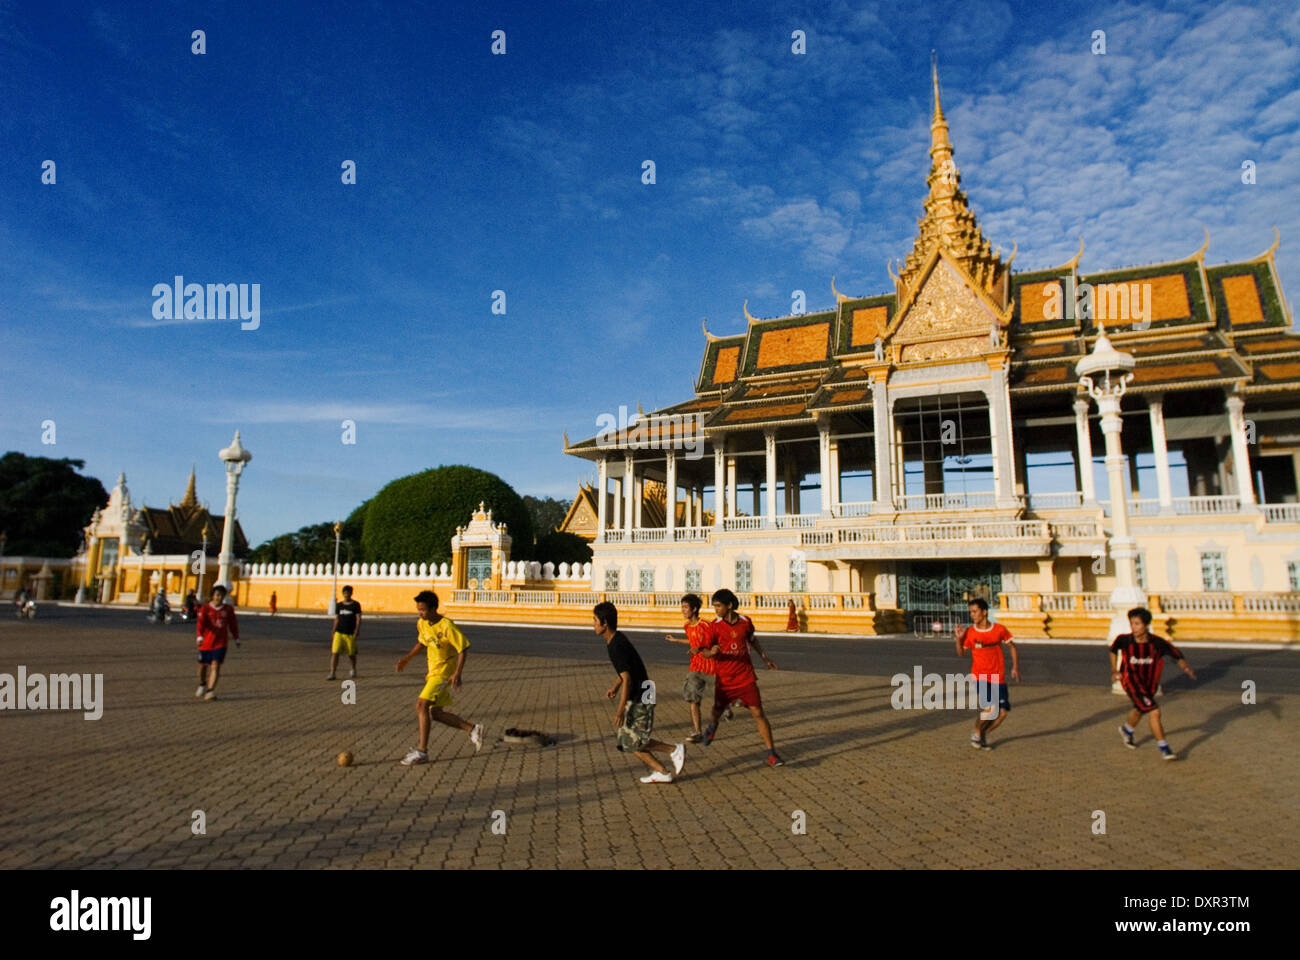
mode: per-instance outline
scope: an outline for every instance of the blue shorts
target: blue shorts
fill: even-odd
[[[220,664],[224,662],[226,651],[225,647],[217,649],[198,651],[198,663],[203,664],[216,663]]]
[[[1010,710],[1008,686],[1004,681],[993,680],[984,676],[976,677],[977,688],[977,704],[981,710],[981,719],[994,719],[1001,712],[1006,712]],[[993,704],[997,705],[995,713]]]

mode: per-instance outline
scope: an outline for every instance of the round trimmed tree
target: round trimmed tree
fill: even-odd
[[[481,502],[491,511],[493,523],[505,523],[512,541],[511,559],[532,559],[533,533],[529,513],[521,498],[508,484],[492,473],[464,465],[451,465],[431,469],[394,480],[381,489],[365,506],[362,534],[363,553],[368,562],[406,563],[449,562],[451,557],[451,540],[458,526],[466,526]]]

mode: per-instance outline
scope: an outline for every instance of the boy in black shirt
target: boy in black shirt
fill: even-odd
[[[603,602],[594,607],[593,630],[606,641],[608,655],[620,679],[606,692],[607,699],[617,699],[618,704],[614,718],[619,751],[632,752],[653,771],[639,780],[643,783],[669,783],[674,778],[652,754],[656,752],[669,754],[676,774],[680,774],[684,764],[684,744],[679,743],[674,747],[651,737],[655,703],[654,686],[638,653],[625,635],[617,631],[617,611],[613,603]]]
[[[361,617],[361,605],[352,599],[352,586],[344,586],[342,590],[343,600],[337,604],[333,628],[333,638],[330,671],[326,681],[336,680],[336,670],[340,652],[346,652],[351,662],[351,678],[357,678],[356,667],[356,643]]]

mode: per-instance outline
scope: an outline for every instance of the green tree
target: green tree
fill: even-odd
[[[5,554],[12,555],[71,557],[81,542],[83,528],[88,524],[95,509],[105,505],[109,497],[100,480],[77,473],[86,466],[84,460],[30,457],[18,452],[7,452],[0,460],[0,531],[6,534]]]
[[[281,535],[265,542],[252,551],[251,559],[255,562],[286,563],[332,563],[334,556],[334,542],[333,521],[306,526],[293,533]],[[359,530],[355,537],[349,537],[349,530],[346,522],[341,531],[339,546],[339,563],[360,562],[360,545]]]
[[[555,563],[557,568],[560,563],[591,562],[593,555],[592,549],[586,540],[575,534],[554,530],[537,540],[535,550],[535,558],[542,562],[550,561]]]
[[[539,539],[556,530],[567,514],[570,504],[550,497],[541,498],[525,495],[522,499],[530,514],[534,534]]]
[[[466,525],[481,501],[493,513],[493,523],[507,523],[507,532],[512,540],[511,559],[533,559],[533,529],[530,515],[519,495],[495,474],[464,465],[438,467],[392,481],[376,494],[365,506],[361,545],[367,562],[410,563],[449,562],[450,543],[457,527]]]

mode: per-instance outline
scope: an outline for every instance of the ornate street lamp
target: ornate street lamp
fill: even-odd
[[[1114,613],[1108,633],[1109,638],[1128,631],[1126,611],[1132,607],[1145,605],[1148,597],[1136,581],[1135,540],[1130,536],[1124,476],[1125,459],[1121,447],[1121,400],[1133,376],[1135,361],[1132,355],[1116,350],[1109,341],[1103,326],[1099,326],[1099,334],[1091,353],[1079,360],[1075,369],[1080,383],[1098,405],[1106,448],[1105,461],[1108,475],[1112,525],[1112,534],[1109,540],[1109,552],[1116,565],[1116,585],[1109,598]]]
[[[227,476],[227,495],[217,582],[231,589],[230,576],[230,568],[232,560],[236,499],[239,480],[245,465],[252,459],[252,455],[242,446],[238,429],[231,445],[218,453],[224,463]]]
[[[338,574],[339,548],[341,529],[341,521],[337,521],[333,526],[335,537],[335,545],[333,569],[333,583],[331,599],[328,608],[328,615],[332,617],[337,615]]]

